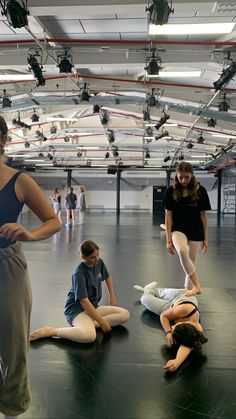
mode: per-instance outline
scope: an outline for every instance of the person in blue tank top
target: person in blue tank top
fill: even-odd
[[[26,411],[30,402],[30,395],[28,373],[29,332],[31,308],[31,289],[28,276],[27,263],[19,242],[43,240],[60,230],[61,224],[53,210],[39,187],[30,176],[6,165],[3,160],[4,154],[4,147],[8,139],[8,129],[5,121],[0,115],[0,294],[1,298],[0,311],[0,401],[0,412],[9,417],[16,416]],[[25,203],[41,221],[40,225],[30,231],[18,222],[18,217]]]
[[[104,333],[111,333],[112,327],[120,325],[126,322],[129,318],[129,312],[124,308],[117,306],[112,280],[104,262],[99,256],[99,248],[97,244],[90,240],[86,240],[80,244],[80,254],[82,258],[82,262],[74,269],[72,276],[72,284],[67,296],[64,313],[67,321],[71,327],[62,327],[58,328],[47,326],[38,329],[32,332],[30,336],[31,341],[42,338],[51,337],[57,337],[74,341],[80,343],[90,343],[96,340],[96,328],[101,328]],[[102,296],[102,282],[105,281],[109,294],[110,305],[98,305]]]

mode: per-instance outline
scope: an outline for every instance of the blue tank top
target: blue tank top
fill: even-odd
[[[21,211],[24,204],[19,201],[16,195],[15,190],[15,183],[17,179],[20,174],[18,170],[7,183],[0,191],[0,225],[8,223],[16,223],[19,215]],[[4,238],[0,238],[0,248],[4,248],[13,243],[15,243]]]

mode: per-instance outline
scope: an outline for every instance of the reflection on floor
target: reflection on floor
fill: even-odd
[[[155,280],[163,287],[182,287],[184,279],[177,258],[167,254],[165,247],[165,233],[160,227],[161,220],[140,214],[121,215],[118,223],[114,215],[87,215],[85,225],[64,228],[52,238],[44,242],[23,244],[28,261],[33,292],[32,329],[45,325],[66,326],[63,314],[64,301],[71,281],[72,269],[79,262],[78,245],[83,239],[92,239],[100,245],[101,255],[112,274],[119,303],[130,310],[130,319],[126,326],[114,328],[110,336],[104,336],[99,330],[95,344],[83,345],[57,339],[46,339],[32,343],[30,350],[30,366],[32,397],[31,407],[21,418],[58,419],[62,418],[113,419],[176,419],[217,418],[234,419],[236,410],[235,387],[236,378],[235,355],[236,293],[235,274],[236,268],[235,245],[236,239],[234,226],[226,221],[220,229],[215,226],[215,218],[210,219],[209,249],[206,255],[199,254],[197,269],[203,286],[203,294],[199,297],[203,325],[209,341],[203,348],[203,354],[193,354],[175,374],[165,374],[163,367],[165,360],[172,358],[171,350],[166,346],[158,317],[142,309],[139,300],[140,294],[133,289],[133,284],[137,283],[142,285]],[[34,223],[27,215],[22,218],[25,224]]]

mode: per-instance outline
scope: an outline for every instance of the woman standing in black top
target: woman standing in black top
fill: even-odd
[[[196,258],[199,248],[200,242],[202,242],[202,250],[204,254],[208,246],[208,219],[206,210],[211,210],[209,198],[206,189],[197,181],[190,163],[182,162],[177,167],[176,175],[172,186],[167,189],[164,200],[165,206],[165,216],[167,251],[172,254],[178,253],[179,259],[183,269],[186,275],[185,282],[186,295],[201,294],[201,286],[195,270],[195,264]]]

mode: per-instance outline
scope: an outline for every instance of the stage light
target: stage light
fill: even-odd
[[[53,160],[53,155],[50,153],[48,153],[48,158],[49,160]]]
[[[31,54],[29,54],[27,58],[30,70],[32,70],[35,78],[36,78],[36,85],[39,86],[44,86],[45,84],[45,80],[42,73],[42,66],[40,66],[35,56]]]
[[[184,155],[181,153],[178,157],[179,162],[180,161],[183,161],[184,159]]]
[[[208,127],[215,127],[217,123],[216,119],[212,118],[208,119],[207,123]]]
[[[26,147],[24,148],[29,148],[30,146],[30,142],[29,141],[25,141],[24,146]]]
[[[120,104],[120,98],[116,97],[115,100],[115,104],[118,105]]]
[[[89,168],[92,164],[92,162],[89,158],[86,162],[86,164]]]
[[[174,13],[174,9],[170,8],[173,6],[171,1],[171,7],[169,7],[168,1],[166,0],[153,0],[153,4],[149,7],[146,8],[147,13],[148,11],[149,17],[149,23],[151,23],[157,25],[162,25],[167,23],[169,18],[170,13]]]
[[[110,153],[108,151],[107,153],[106,151],[105,156],[106,159],[110,157]]]
[[[101,121],[102,125],[106,125],[108,122],[109,118],[107,113],[105,111],[101,117]]]
[[[57,129],[56,125],[52,124],[52,126],[50,128],[50,133],[53,134],[57,133]]]
[[[235,76],[236,72],[236,62],[232,61],[230,65],[222,71],[222,72],[219,79],[217,81],[213,82],[214,87],[216,91],[220,90],[227,84],[228,84],[231,79]]]
[[[67,136],[64,137],[64,142],[70,142],[70,138]]]
[[[100,106],[96,104],[93,106],[93,113],[99,113],[100,111]]]
[[[155,55],[155,50],[152,54],[151,58],[147,61],[146,67],[144,68],[146,71],[147,72],[147,76],[158,75],[160,70],[161,70],[161,59]]]
[[[153,88],[151,93],[147,98],[147,105],[150,107],[157,107],[155,106],[159,103],[158,102],[155,96],[155,89]]]
[[[186,147],[188,149],[192,149],[193,148],[193,144],[190,142],[189,142]]]
[[[81,89],[81,93],[80,95],[81,101],[89,101],[89,96],[90,98],[88,91],[87,85],[88,84],[84,83],[84,87]]]
[[[64,54],[60,54],[57,56],[58,66],[61,74],[62,73],[72,73],[72,69],[73,65],[72,60],[72,56],[67,54],[69,53],[66,51],[65,50]],[[60,59],[60,63],[59,61]]]
[[[149,152],[147,149],[145,156],[146,159],[149,159],[151,157]]]
[[[34,108],[33,112],[34,112],[31,117],[32,122],[38,122],[39,120],[39,116],[36,112]]]
[[[158,130],[161,126],[165,124],[166,122],[170,117],[170,115],[166,114],[164,110],[163,113],[164,115],[160,118],[159,122],[155,125],[155,128]]]
[[[80,158],[82,157],[82,152],[80,151],[77,152],[77,157]]]
[[[44,158],[44,154],[41,152],[37,155],[41,158]]]
[[[150,115],[148,108],[147,109],[143,111],[143,120],[146,121],[150,121],[151,118]]]
[[[166,156],[164,158],[164,162],[168,162],[170,160],[170,156],[168,151],[167,150]]]
[[[9,95],[7,94],[6,89],[3,89],[3,95],[1,99],[2,99],[2,108],[11,107],[11,104],[12,102]]]
[[[43,134],[44,133],[39,130],[38,129],[35,133],[39,139],[41,139],[42,141],[46,141],[49,139]]]
[[[156,141],[164,137],[169,136],[169,135],[168,131],[164,131],[157,136],[155,136],[155,139]]]
[[[113,154],[114,157],[118,157],[119,156],[118,147],[114,146],[113,146],[112,150]]]
[[[149,137],[153,136],[153,129],[151,127],[147,127],[145,131],[145,135],[149,136]]]
[[[108,139],[109,143],[114,143],[115,141],[115,137],[113,131],[114,130],[107,130]]]
[[[196,140],[198,144],[203,144],[205,140],[203,136],[202,135],[201,133],[200,136],[196,139],[198,140]]]
[[[18,128],[26,128],[30,130],[31,128],[31,126],[27,124],[22,121],[21,122],[20,116],[20,112],[18,112],[18,119],[14,118],[12,121],[12,124]]]
[[[7,1],[2,2],[1,0],[2,11],[2,15],[5,15],[10,26],[14,28],[21,28],[27,25],[28,25],[28,20],[27,15],[29,15],[29,12],[24,4],[23,0],[22,2],[22,6],[15,0],[9,0],[6,2]]]
[[[224,93],[222,97],[221,101],[218,106],[219,111],[223,112],[227,112],[230,108],[230,106],[228,102],[227,101],[226,94]]]

